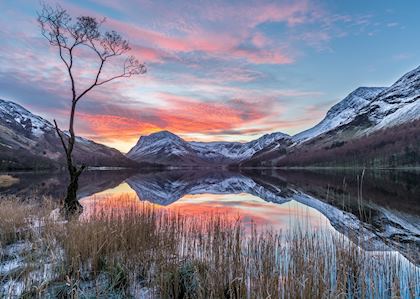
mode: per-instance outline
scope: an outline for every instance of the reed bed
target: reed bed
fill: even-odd
[[[77,219],[66,222],[49,215],[54,205],[38,205],[6,200],[0,201],[0,297],[85,298],[327,298],[415,298],[420,296],[420,270],[396,254],[385,252],[372,254],[364,251],[345,237],[327,230],[321,232],[299,227],[294,227],[286,231],[259,230],[255,224],[246,229],[239,219],[235,221],[221,215],[198,218],[184,216],[181,212],[165,211],[146,204],[134,204],[132,199],[120,197],[118,208],[110,209],[95,203],[86,208],[86,214]]]

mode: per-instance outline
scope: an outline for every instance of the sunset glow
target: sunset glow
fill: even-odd
[[[317,123],[331,106],[359,86],[384,85],[390,84],[404,71],[419,64],[413,57],[417,53],[420,41],[412,37],[418,34],[413,23],[417,19],[418,3],[412,3],[416,8],[409,10],[395,3],[390,7],[379,1],[352,1],[344,3],[305,1],[176,1],[172,2],[131,0],[121,1],[45,1],[54,5],[58,3],[73,16],[90,15],[100,18],[106,17],[105,29],[116,30],[130,41],[133,54],[148,65],[147,74],[126,80],[116,81],[89,94],[78,106],[76,128],[77,134],[126,152],[134,145],[140,136],[166,129],[188,140],[209,141],[249,141],[267,133],[279,131],[291,134],[299,132]],[[0,37],[2,41],[0,56],[0,97],[18,102],[50,121],[57,119],[60,127],[66,128],[69,110],[70,87],[68,77],[55,49],[49,46],[43,38],[37,25],[35,11],[40,8],[38,1],[1,1]],[[98,62],[81,50],[81,60],[74,68],[83,85],[89,83],[93,74],[89,69]],[[382,46],[391,33],[397,42],[386,42],[387,47]],[[406,44],[402,53],[399,44]]]

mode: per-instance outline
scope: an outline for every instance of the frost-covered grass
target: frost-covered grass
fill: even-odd
[[[68,222],[49,216],[54,207],[50,204],[38,205],[6,200],[0,201],[0,297],[19,295],[30,297],[58,297],[83,298],[87,297],[122,298],[131,297],[144,298],[413,298],[420,295],[420,270],[395,254],[385,252],[372,254],[365,252],[342,236],[327,230],[321,234],[310,229],[296,227],[288,231],[278,232],[256,229],[246,230],[240,222],[229,220],[221,215],[199,218],[186,217],[180,213],[163,211],[148,205],[131,204],[133,200],[122,196],[115,204],[116,209],[102,209],[101,205],[86,207],[88,213],[77,219]]]

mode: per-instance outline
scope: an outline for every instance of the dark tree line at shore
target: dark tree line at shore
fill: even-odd
[[[321,146],[315,142],[313,146],[304,146],[288,153],[284,158],[279,161],[279,166],[320,166],[373,167],[389,167],[391,168],[404,166],[409,167],[420,166],[420,119],[412,122],[390,128],[383,129],[356,139],[337,141]]]

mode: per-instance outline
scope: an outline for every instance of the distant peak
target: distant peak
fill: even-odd
[[[0,103],[4,105],[6,105],[16,108],[23,110],[26,112],[30,113],[27,109],[20,105],[15,102],[8,100],[0,99]]]
[[[150,137],[167,138],[175,138],[179,139],[180,137],[175,134],[171,132],[166,130],[162,130],[154,133],[149,134],[149,135],[143,137]]]
[[[282,132],[275,132],[273,133],[269,133],[265,134],[260,138],[280,138],[289,137],[291,136],[287,134]]]
[[[378,91],[383,89],[386,87],[372,87],[360,86],[362,87],[358,87],[357,89],[350,93],[351,94],[355,95],[358,94],[365,94],[369,92],[369,93]]]
[[[412,73],[416,73],[420,72],[420,64],[419,66],[415,68],[411,71],[410,71],[404,75],[406,75]]]
[[[414,83],[418,86],[420,79],[420,66],[418,66],[418,67],[406,73],[398,80],[390,87],[392,87],[400,85],[406,85]]]
[[[385,87],[358,87],[358,88],[351,92],[348,96],[344,98],[341,102],[345,103],[353,100],[354,97],[358,97],[362,98],[366,100],[370,100],[372,98],[376,96],[381,92],[387,88]]]
[[[375,96],[376,96],[387,88],[383,87],[359,87],[346,96],[345,98],[330,108],[327,113],[327,117],[330,117],[339,113],[346,109],[351,108],[358,109],[365,105],[369,102],[373,100]]]
[[[166,130],[162,130],[148,135],[144,135],[140,137],[138,141],[136,146],[141,146],[145,144],[149,144],[160,141],[161,140],[170,140],[175,141],[182,140],[181,138],[173,133]]]

